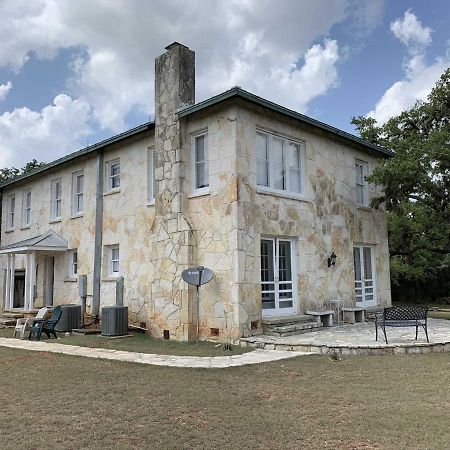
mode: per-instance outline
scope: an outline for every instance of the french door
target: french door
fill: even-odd
[[[355,282],[356,305],[361,307],[374,306],[377,304],[376,299],[376,294],[374,262],[374,255],[373,248],[369,246],[354,246],[354,260]]]
[[[294,281],[295,277],[294,270],[294,244],[292,240],[273,238],[263,238],[261,241],[261,280],[262,302],[262,313],[263,317],[294,314],[295,310],[295,285]]]

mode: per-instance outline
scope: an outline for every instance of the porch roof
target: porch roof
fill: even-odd
[[[34,251],[53,251],[51,252],[66,251],[68,248],[68,243],[65,239],[55,232],[50,230],[44,234],[14,243],[0,248],[0,254],[23,253]]]

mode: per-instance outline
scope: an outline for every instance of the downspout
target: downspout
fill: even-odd
[[[103,201],[104,179],[103,169],[104,163],[103,152],[101,149],[97,151],[96,162],[96,191],[95,214],[95,229],[94,252],[93,290],[92,316],[98,316],[100,311],[101,272],[102,260],[102,246],[103,224]]]

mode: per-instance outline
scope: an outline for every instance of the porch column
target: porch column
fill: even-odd
[[[29,256],[30,258],[29,268],[30,273],[28,279],[30,284],[29,287],[29,301],[28,306],[31,311],[34,307],[34,297],[36,282],[36,252],[31,252]]]
[[[14,294],[15,274],[15,254],[11,254],[10,256],[9,254],[10,260],[10,268],[9,295],[9,305],[8,309],[12,309],[14,304]]]
[[[6,253],[6,274],[5,285],[6,283],[5,290],[4,307],[6,310],[9,309],[10,289],[10,278],[11,280],[10,271],[10,255]]]
[[[30,257],[29,253],[25,253],[25,279],[24,300],[24,310],[27,311],[29,310],[29,294],[30,288],[29,290],[30,284]]]

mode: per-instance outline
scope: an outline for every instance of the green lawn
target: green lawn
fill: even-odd
[[[153,338],[147,334],[139,333],[135,333],[131,337],[111,338],[105,337],[98,335],[75,335],[66,337],[63,332],[57,334],[62,338],[57,340],[49,339],[43,334],[41,340],[46,342],[75,345],[79,346],[97,348],[105,348],[136,352],[162,354],[178,355],[201,356],[227,356],[237,354],[241,354],[253,350],[250,348],[242,348],[238,346],[232,346],[231,352],[228,350],[224,351],[221,346],[211,342],[189,343],[182,343],[172,340],[166,340]],[[14,330],[10,328],[5,329],[0,329],[0,337],[5,337],[12,338]]]
[[[309,356],[273,363],[218,370],[168,368],[53,354],[21,351],[0,347],[1,406],[0,413],[1,449],[100,449],[153,448],[172,449],[189,448],[216,449],[361,449],[447,449],[450,441],[450,356],[444,353],[424,355],[353,357],[335,362],[324,356]]]

